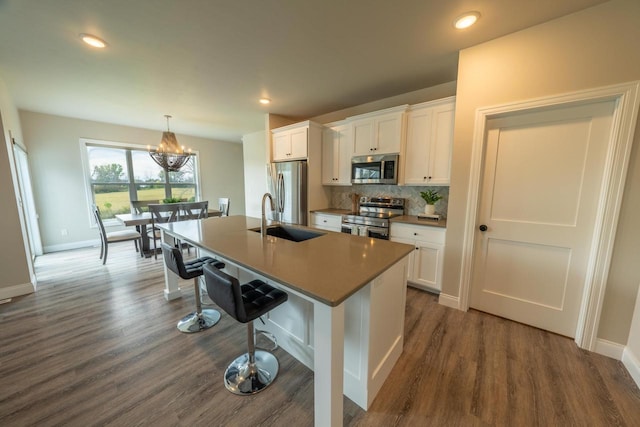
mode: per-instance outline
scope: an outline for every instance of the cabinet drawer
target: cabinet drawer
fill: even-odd
[[[425,241],[441,244],[445,244],[446,229],[438,227],[412,225],[400,223],[392,223],[390,227],[390,236],[393,237]]]
[[[342,219],[341,215],[326,214],[318,213],[314,213],[313,218],[312,227],[319,228],[331,231],[340,231]]]

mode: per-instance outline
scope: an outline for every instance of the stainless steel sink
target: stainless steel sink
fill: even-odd
[[[295,242],[299,242],[322,236],[326,233],[311,231],[290,226],[278,225],[267,227],[266,233],[267,235],[276,237],[288,240]],[[253,228],[249,230],[260,233],[260,228]]]

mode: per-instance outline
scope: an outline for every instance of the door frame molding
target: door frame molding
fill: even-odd
[[[476,109],[472,147],[471,164],[465,217],[458,308],[465,311],[469,309],[476,230],[488,120],[528,111],[543,110],[558,106],[582,105],[600,101],[614,100],[615,104],[612,120],[612,127],[603,176],[601,196],[598,202],[593,240],[587,267],[586,280],[578,321],[575,340],[578,346],[591,351],[595,350],[599,323],[604,297],[620,210],[624,191],[629,161],[640,103],[640,80],[626,83],[486,107]]]

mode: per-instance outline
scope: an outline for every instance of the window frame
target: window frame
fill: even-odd
[[[81,155],[81,159],[85,185],[85,195],[87,203],[87,213],[91,228],[97,227],[97,223],[93,217],[91,205],[95,202],[91,179],[92,172],[89,164],[88,147],[97,147],[119,149],[125,149],[126,168],[129,182],[113,185],[127,185],[129,188],[129,197],[131,201],[137,199],[137,186],[141,183],[136,183],[133,168],[132,151],[143,151],[148,153],[148,146],[146,145],[84,138],[80,138],[79,142]],[[201,185],[199,161],[199,152],[196,150],[192,150],[194,166],[194,184],[187,185],[195,185],[195,197],[197,201],[201,200]],[[118,226],[122,225],[116,218],[103,220],[104,226],[109,227]],[[165,194],[171,194],[172,185],[177,185],[169,182],[169,174],[165,174]]]

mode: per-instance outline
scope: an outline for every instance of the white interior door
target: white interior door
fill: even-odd
[[[19,183],[21,202],[27,228],[28,239],[31,251],[32,259],[43,254],[42,242],[41,241],[38,221],[33,194],[27,154],[19,145],[14,144],[14,155]]]
[[[614,101],[601,101],[586,105],[557,107],[543,111],[529,111],[491,120],[487,123],[486,144],[471,287],[470,307],[574,338],[589,264],[593,261],[592,243],[598,205],[603,187],[602,182],[608,144],[610,140]]]

